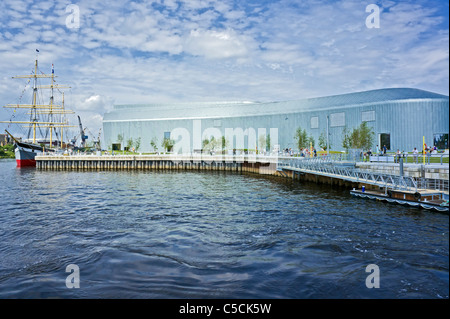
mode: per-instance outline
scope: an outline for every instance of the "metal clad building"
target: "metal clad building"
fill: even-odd
[[[112,111],[105,114],[103,122],[104,141],[109,149],[113,143],[117,143],[119,134],[123,136],[122,146],[129,139],[136,140],[141,137],[140,152],[148,152],[152,150],[150,143],[152,139],[156,141],[160,151],[164,137],[169,137],[176,142],[184,145],[182,151],[187,152],[201,148],[201,141],[205,138],[225,136],[230,138],[227,149],[240,148],[254,149],[260,135],[270,136],[272,149],[277,143],[282,149],[288,148],[296,149],[295,131],[299,128],[306,129],[307,133],[314,138],[317,149],[319,136],[328,132],[330,149],[338,151],[343,150],[342,141],[344,128],[351,130],[357,127],[365,120],[375,133],[372,149],[377,145],[387,144],[390,150],[412,151],[414,147],[421,151],[423,136],[427,145],[438,144],[439,149],[448,148],[449,118],[449,97],[422,90],[406,88],[391,88],[332,96],[281,102],[232,102],[123,105],[116,105]],[[229,135],[229,133],[244,133],[244,147],[238,143],[237,135]]]

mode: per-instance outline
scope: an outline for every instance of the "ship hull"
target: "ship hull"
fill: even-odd
[[[28,149],[20,146],[17,146],[15,150],[15,155],[17,167],[34,167],[36,166],[36,162],[35,158],[37,154],[38,155],[36,151],[32,149]]]

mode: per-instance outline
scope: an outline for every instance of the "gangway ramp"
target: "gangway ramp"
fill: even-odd
[[[391,189],[415,192],[427,191],[429,183],[425,183],[413,177],[380,173],[357,168],[355,162],[335,161],[318,158],[280,158],[278,162],[278,170],[291,171],[306,174],[310,174],[333,178],[351,182],[377,186],[381,188]],[[448,182],[445,186],[448,194]]]

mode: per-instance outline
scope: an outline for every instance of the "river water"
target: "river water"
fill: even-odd
[[[163,172],[159,171],[57,172],[15,168],[15,162],[2,160],[0,164],[2,206],[0,210],[0,298],[215,298],[316,299],[329,298],[449,298],[449,216],[445,214],[351,197],[348,189],[282,179],[220,172]],[[79,278],[79,288],[67,288],[77,282],[74,278]],[[80,272],[71,272],[73,268],[65,269],[69,265],[75,265]],[[379,288],[367,288],[376,283],[379,278]],[[375,270],[365,268],[369,265],[376,265]]]

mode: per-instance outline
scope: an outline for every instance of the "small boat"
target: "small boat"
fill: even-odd
[[[384,191],[380,190],[366,190],[364,187],[360,190],[354,189],[350,191],[350,194],[356,197],[378,200],[420,208],[442,212],[449,212],[449,203],[448,194],[441,192],[428,190],[424,190],[420,192],[404,191],[400,190],[388,189]]]

